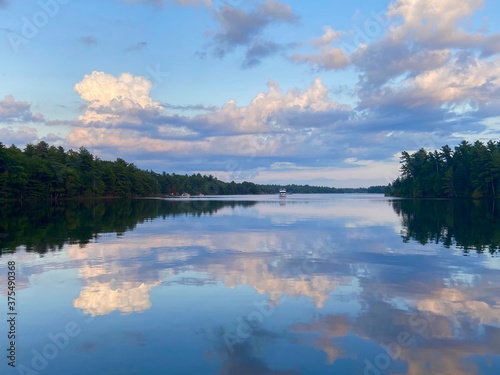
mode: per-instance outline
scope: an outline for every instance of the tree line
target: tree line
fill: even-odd
[[[135,165],[119,158],[114,161],[103,160],[91,154],[86,148],[82,147],[77,151],[71,150],[66,151],[63,147],[50,146],[46,142],[42,141],[37,144],[29,144],[22,150],[14,145],[7,147],[0,142],[0,199],[17,200],[50,199],[54,200],[72,198],[178,196],[185,192],[194,195],[274,194],[283,186],[277,185],[260,185],[245,181],[241,183],[220,181],[215,177],[198,174],[186,175],[163,173],[140,169]],[[294,193],[337,193],[368,192],[381,193],[385,187],[377,187],[354,189],[341,189],[304,185],[286,185],[287,190]]]
[[[499,184],[500,180],[500,142],[489,141],[485,144],[477,140],[473,144],[463,141],[452,150],[448,145],[443,146],[440,150],[428,151],[421,149],[411,154],[405,151],[401,156],[401,174],[391,185],[389,189],[389,195],[401,197],[460,198],[468,197],[479,198],[491,198],[500,196]]]

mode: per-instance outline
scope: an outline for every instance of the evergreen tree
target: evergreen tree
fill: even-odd
[[[427,152],[423,148],[412,154],[404,151],[401,156],[401,175],[391,185],[390,195],[405,197],[473,197],[477,198],[488,197],[498,197],[498,185],[500,181],[500,142],[489,141],[486,145],[477,140],[473,145],[463,140],[453,151],[448,145],[443,146],[439,151]]]

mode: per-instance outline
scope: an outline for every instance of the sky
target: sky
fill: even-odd
[[[21,147],[42,141],[69,149],[84,147],[104,160],[122,158],[140,167],[162,172],[211,174],[225,181],[353,187],[386,184],[398,177],[400,152],[454,146],[463,140],[498,140],[500,125],[500,2],[489,0],[375,0],[371,1],[185,0],[0,0],[0,143]]]

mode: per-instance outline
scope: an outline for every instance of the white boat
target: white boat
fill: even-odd
[[[188,193],[183,193],[181,196],[181,198],[190,198],[190,194]]]
[[[285,189],[280,189],[279,192],[279,196],[280,198],[284,198],[288,195],[287,194]]]

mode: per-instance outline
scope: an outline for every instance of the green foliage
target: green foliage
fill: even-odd
[[[14,146],[7,148],[0,142],[0,199],[23,201],[41,199],[54,200],[72,198],[124,197],[177,196],[185,192],[196,195],[276,194],[283,186],[291,193],[385,193],[387,188],[383,186],[354,189],[341,189],[303,185],[260,185],[245,181],[241,183],[232,182],[226,183],[211,175],[194,174],[190,176],[155,172],[142,170],[120,158],[115,161],[104,161],[94,156],[82,146],[78,151],[70,150],[66,151],[61,147],[50,146],[43,141],[35,145],[28,144],[23,151]],[[497,164],[500,165],[500,157]]]
[[[14,146],[7,148],[0,143],[0,199],[19,200],[48,199],[55,200],[59,199],[81,197],[90,198],[106,196],[113,197],[152,196],[161,194],[156,173],[141,170],[121,159],[114,162],[100,160],[83,147],[76,151],[70,150],[66,152],[62,147],[50,146],[43,141],[35,145],[30,144],[22,151]]]
[[[489,141],[486,145],[477,140],[473,145],[463,141],[452,150],[448,145],[442,147],[439,151],[429,152],[421,149],[412,154],[402,151],[401,162],[401,176],[396,179],[391,186],[389,194],[393,196],[423,198],[465,197],[486,198],[498,196],[498,185],[500,181],[500,142]]]

